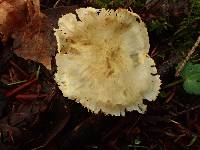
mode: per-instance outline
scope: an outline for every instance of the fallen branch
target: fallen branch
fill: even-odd
[[[192,55],[195,51],[198,46],[199,46],[200,40],[200,34],[197,39],[197,40],[193,46],[191,50],[190,49],[186,57],[180,65],[180,66],[177,70],[175,74],[176,78],[177,77],[181,74],[180,73],[189,59],[190,59]]]

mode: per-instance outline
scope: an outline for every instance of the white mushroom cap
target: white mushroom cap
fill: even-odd
[[[98,113],[100,110],[106,114],[109,114],[117,116],[121,115],[125,115],[125,110],[129,111],[136,110],[141,113],[146,112],[146,105],[143,104],[143,99],[146,99],[150,101],[155,100],[159,92],[161,82],[157,73],[154,61],[148,55],[149,47],[149,40],[147,30],[144,24],[138,15],[125,9],[111,10],[88,8],[81,8],[76,10],[77,16],[74,14],[67,14],[60,18],[58,23],[59,27],[55,33],[58,44],[58,53],[56,56],[57,72],[55,75],[55,79],[64,96],[70,99],[75,100],[95,113]]]

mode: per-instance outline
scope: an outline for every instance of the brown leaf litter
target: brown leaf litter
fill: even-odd
[[[0,30],[2,37],[1,41],[5,43],[10,36],[14,39],[13,50],[17,55],[26,59],[30,59],[41,63],[51,70],[51,60],[54,55],[56,46],[55,39],[53,35],[53,27],[51,22],[46,15],[40,12],[40,4],[39,0],[15,1],[5,1],[0,2],[0,7],[1,17],[0,21],[1,27],[0,25]]]

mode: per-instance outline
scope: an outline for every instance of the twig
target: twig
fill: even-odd
[[[57,0],[55,4],[54,3],[53,8],[57,8],[56,7],[61,0]]]
[[[36,72],[36,79],[38,80],[40,72],[40,64]]]
[[[27,101],[31,101],[39,98],[44,98],[48,96],[47,94],[39,94],[41,95],[35,94],[18,94],[16,97],[16,99],[21,100]]]
[[[188,109],[177,113],[172,116],[175,117],[176,117],[184,114],[195,110],[200,109],[200,105],[197,105]]]
[[[12,96],[18,92],[32,84],[36,81],[38,80],[35,78],[33,79],[32,79],[18,87],[12,90],[7,92],[6,95],[8,97]]]
[[[28,81],[26,80],[20,80],[22,81],[11,82],[13,83],[8,83],[7,86],[15,85],[18,84],[23,83]]]
[[[28,76],[28,74],[13,61],[11,60],[8,62],[15,68],[24,76],[27,78]]]
[[[189,59],[190,59],[192,55],[195,51],[198,46],[199,46],[200,40],[200,34],[197,39],[197,40],[193,46],[191,50],[190,49],[186,57],[183,61],[180,66],[177,70],[175,75],[177,78],[180,74],[180,73]]]
[[[153,49],[150,55],[153,59],[154,55],[155,57],[157,53],[157,46],[154,48]]]
[[[132,13],[133,11],[131,7],[130,6],[129,9]]]
[[[185,79],[181,79],[176,81],[175,81],[166,85],[161,89],[164,89],[169,88],[177,85],[185,81]]]
[[[172,100],[176,93],[176,89],[175,87],[165,101],[165,103],[168,103]]]

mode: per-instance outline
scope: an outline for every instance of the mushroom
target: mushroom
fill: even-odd
[[[149,47],[150,47],[147,29],[139,16],[125,9],[110,10],[102,9],[89,8],[81,8],[76,10],[76,15],[71,13],[65,15],[60,18],[58,22],[59,29],[55,29],[55,35],[57,40],[58,52],[56,56],[57,72],[55,75],[55,79],[64,96],[81,104],[96,114],[101,111],[106,114],[117,116],[124,116],[126,111],[131,111],[136,110],[140,113],[144,113],[146,110],[146,105],[143,104],[143,99],[154,101],[159,93],[161,83],[153,59],[148,55]]]

